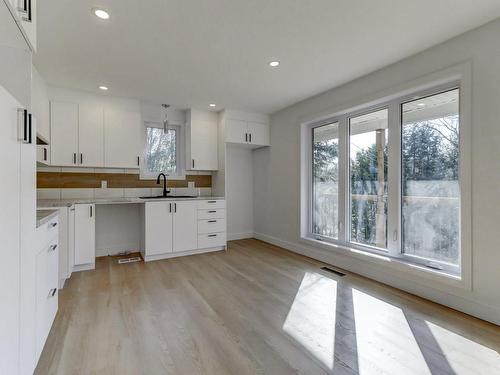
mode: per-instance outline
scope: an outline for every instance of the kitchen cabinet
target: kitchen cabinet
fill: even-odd
[[[50,146],[48,145],[37,145],[36,148],[36,161],[39,163],[46,165],[50,165]]]
[[[137,112],[131,112],[106,109],[104,113],[104,143],[105,167],[120,168],[138,168],[140,165],[140,155],[142,155],[142,147],[145,133],[141,118],[141,114]]]
[[[187,112],[186,135],[186,154],[187,170],[218,170],[218,115],[214,112],[191,109]]]
[[[50,106],[50,127],[51,165],[62,166],[104,167],[104,121],[103,108],[99,106],[56,101],[51,101]]]
[[[95,268],[95,204],[75,204],[75,209],[74,213],[75,217],[74,222],[74,271],[93,269]]]
[[[104,113],[102,107],[93,105],[79,104],[79,111],[78,138],[78,146],[79,158],[78,162],[80,166],[87,167],[104,167]]]
[[[264,147],[270,145],[270,129],[269,124],[261,123],[253,121],[249,121],[236,119],[227,119],[225,124],[226,126],[226,143],[244,144],[252,148]]]
[[[39,228],[38,239],[41,244],[41,249],[36,255],[36,265],[35,269],[36,281],[35,325],[36,329],[35,342],[36,352],[35,363],[37,362],[41,354],[57,312],[58,308],[58,281],[59,245],[58,218],[46,224],[41,228]],[[28,372],[33,373],[34,368]]]
[[[66,102],[51,101],[50,106],[50,111],[51,125],[50,123],[51,164],[57,166],[77,166],[78,157],[78,104]]]
[[[18,24],[23,36],[33,52],[36,52],[37,44],[37,35],[36,31],[37,27],[37,0],[7,0],[6,5],[11,7],[12,13],[15,17],[15,22]]]
[[[172,230],[173,220],[172,203],[168,202],[149,202],[145,204],[145,212],[144,219],[145,223],[144,227],[145,233],[145,251],[147,256],[156,255],[173,252],[173,241]]]
[[[197,205],[196,201],[179,201],[173,203],[173,252],[179,252],[197,249]]]

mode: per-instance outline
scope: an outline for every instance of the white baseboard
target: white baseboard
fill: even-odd
[[[252,238],[254,237],[254,233],[252,232],[243,232],[239,233],[228,233],[227,235],[227,239],[228,241],[244,239]]]
[[[403,278],[385,267],[364,262],[349,256],[348,254],[342,255],[331,253],[322,249],[297,243],[287,241],[261,233],[255,233],[254,237],[260,240],[283,248],[291,251],[329,264],[334,265],[346,270],[369,278],[421,297],[463,312],[498,325],[500,325],[500,307],[490,306],[474,300],[453,294],[426,285],[418,284],[419,280],[407,277]]]
[[[90,270],[94,270],[95,268],[95,263],[91,263],[89,264],[79,265],[75,265],[73,268],[73,272],[77,272]]]
[[[204,249],[200,249],[174,253],[168,253],[156,255],[144,256],[144,253],[143,255],[144,261],[147,262],[159,260],[179,257],[193,255],[201,254],[205,253],[225,250],[224,246],[220,247],[219,247]]]

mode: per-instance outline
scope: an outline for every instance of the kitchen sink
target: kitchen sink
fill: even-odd
[[[138,197],[141,199],[161,199],[178,198],[196,198],[196,196],[182,195],[178,195],[176,196],[150,196]]]

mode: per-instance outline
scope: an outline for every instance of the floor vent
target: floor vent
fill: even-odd
[[[341,272],[340,272],[328,267],[321,267],[321,270],[327,271],[328,272],[333,273],[337,275],[342,277],[346,275],[345,274]]]
[[[123,264],[135,262],[141,262],[142,260],[142,258],[140,257],[132,257],[128,258],[123,258],[118,260],[118,264]]]

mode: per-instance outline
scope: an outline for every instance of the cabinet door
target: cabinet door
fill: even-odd
[[[256,145],[266,146],[270,145],[270,128],[268,124],[257,123],[253,122],[248,122],[248,131],[250,135],[249,143]]]
[[[78,161],[79,165],[87,167],[104,167],[104,145],[103,108],[98,106],[86,105],[79,105],[79,123],[78,128],[79,152]]]
[[[145,252],[146,256],[163,254],[172,252],[172,229],[173,203],[167,202],[147,202],[145,205]]]
[[[30,45],[31,50],[36,53],[37,45],[37,32],[36,34],[37,26],[37,0],[26,0],[26,2],[21,0],[18,9],[23,9],[24,3],[26,3],[26,8],[28,9],[19,12],[21,22],[21,26],[26,34],[27,40]]]
[[[52,165],[59,166],[77,166],[78,140],[78,105],[74,103],[52,101],[50,104],[51,132],[51,159]]]
[[[74,257],[74,262],[75,266],[95,263],[95,205],[91,204],[75,204],[75,229],[74,238],[75,242],[74,249],[75,254]]]
[[[247,122],[245,121],[230,119],[226,120],[226,142],[233,143],[247,143],[247,137],[248,131]]]
[[[144,137],[144,128],[142,124],[140,113],[110,110],[105,110],[104,121],[104,140],[105,166],[119,168],[138,168],[140,156],[142,153],[142,141]]]
[[[173,236],[173,251],[178,252],[192,250],[197,248],[197,201],[179,201],[174,203]]]
[[[19,208],[20,183],[19,174],[19,159],[20,145],[18,138],[17,110],[21,105],[0,85],[0,157],[2,161],[2,173],[4,177],[0,186],[0,199],[2,210],[0,217],[0,237],[2,242],[0,248],[2,259],[0,263],[0,283],[2,287],[0,293],[0,300],[4,308],[0,308],[0,374],[14,374],[18,372],[19,326],[19,262],[20,221]]]
[[[213,122],[197,120],[191,123],[190,132],[190,139],[191,161],[187,160],[192,164],[187,168],[193,170],[218,170],[218,129],[217,122]]]
[[[71,276],[75,263],[75,206],[71,206],[68,210],[68,255],[67,278]]]

